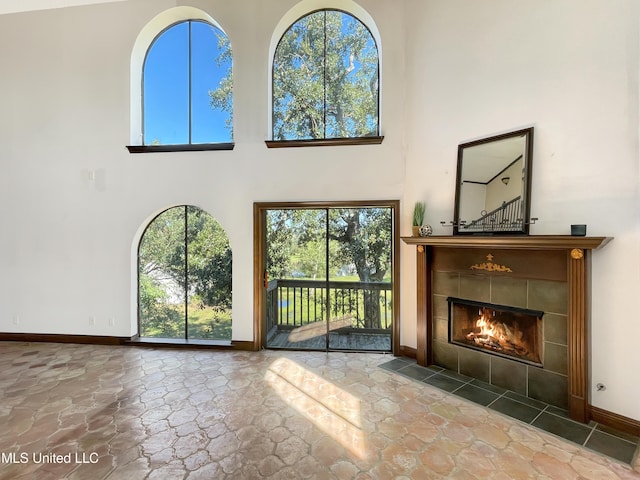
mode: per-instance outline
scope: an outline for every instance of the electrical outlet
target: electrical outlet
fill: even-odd
[[[19,317],[18,315],[14,315],[13,318],[13,323],[14,325],[18,325],[19,323]]]
[[[89,325],[91,326],[95,326],[95,317],[93,316],[89,316]]]
[[[110,326],[114,326],[115,324],[115,318],[111,317],[108,320],[108,325]]]

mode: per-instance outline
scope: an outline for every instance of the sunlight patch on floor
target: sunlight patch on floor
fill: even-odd
[[[294,408],[302,415],[309,420],[319,429],[360,459],[366,459],[365,434],[362,429],[361,420],[361,403],[359,399],[293,361],[285,358],[281,358],[274,361],[265,374],[265,380],[286,403]]]
[[[289,335],[289,341],[294,342],[299,342],[326,335],[327,331],[327,326],[326,322],[322,321],[320,322],[315,322],[293,329]],[[329,323],[329,330],[332,331],[347,327],[351,327],[353,322],[351,315],[346,317],[337,319],[332,319]]]

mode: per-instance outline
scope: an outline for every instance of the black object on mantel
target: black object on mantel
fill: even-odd
[[[587,226],[586,224],[575,224],[571,225],[571,235],[574,236],[586,236],[586,232]]]

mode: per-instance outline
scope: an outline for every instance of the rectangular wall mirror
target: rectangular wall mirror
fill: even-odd
[[[531,166],[533,147],[533,127],[459,144],[458,151],[457,178],[454,217],[454,235],[528,234],[530,221],[530,200]]]

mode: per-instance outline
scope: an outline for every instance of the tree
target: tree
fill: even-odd
[[[184,209],[179,207],[167,210],[156,217],[148,226],[141,240],[139,248],[139,274],[148,276],[155,285],[172,286],[173,293],[172,297],[183,297],[182,292],[178,290],[184,288],[185,264],[184,233]]]
[[[273,140],[365,137],[378,134],[379,71],[377,46],[369,30],[355,17],[337,10],[322,10],[310,14],[298,20],[285,32],[276,49],[273,61]],[[231,46],[226,36],[218,35],[219,56],[215,59],[219,66],[228,63],[229,67],[227,74],[216,89],[209,92],[211,106],[229,113],[227,127],[232,128],[232,95]]]
[[[267,215],[267,268],[271,278],[288,278],[295,272],[308,279],[326,278],[327,225],[329,244],[329,267],[330,275],[335,276],[342,271],[348,270],[356,272],[360,281],[364,283],[383,282],[390,270],[392,253],[392,224],[390,208],[349,208],[329,209],[327,215],[327,209],[270,210]],[[364,328],[382,328],[379,290],[366,288],[362,290],[364,303]]]
[[[268,247],[267,262],[267,270],[271,278],[289,278],[295,276],[302,276],[306,278],[324,278],[326,265],[325,256],[325,234],[326,214],[324,209],[287,209],[277,210],[269,210],[267,217],[267,243]]]
[[[267,213],[266,220],[266,233],[268,250],[267,255],[267,262],[266,269],[270,278],[286,278],[291,275],[290,259],[292,254],[292,239],[289,232],[291,220],[292,210],[271,210]]]
[[[378,51],[371,34],[361,22],[347,13],[333,10],[323,10],[308,15],[295,22],[281,38],[275,52],[273,64],[273,140],[359,137],[378,134]]]
[[[150,331],[159,332],[160,336],[173,337],[184,336],[184,319],[188,312],[188,304],[196,295],[204,305],[220,310],[229,309],[231,305],[231,279],[232,257],[229,241],[222,227],[207,213],[194,206],[182,206],[168,209],[156,217],[148,226],[141,240],[139,248],[139,295],[141,334],[146,336]]]
[[[230,42],[227,36],[218,30],[212,27],[218,42],[218,49],[219,53],[215,60],[218,67],[227,67],[226,73],[215,90],[209,91],[210,105],[212,108],[221,110],[229,114],[225,119],[225,126],[230,132],[233,137],[233,89],[232,66],[232,51]]]
[[[232,253],[227,235],[222,227],[209,215],[197,207],[189,206],[187,210],[188,219],[187,236],[187,260],[188,284],[206,305],[227,308],[231,308],[232,296]]]
[[[382,282],[391,266],[392,247],[391,210],[387,208],[354,208],[333,210],[330,212],[329,238],[339,243],[340,247],[339,252],[342,262],[353,264],[361,282]],[[381,328],[380,295],[379,290],[367,289],[364,292],[364,318],[365,328]]]

